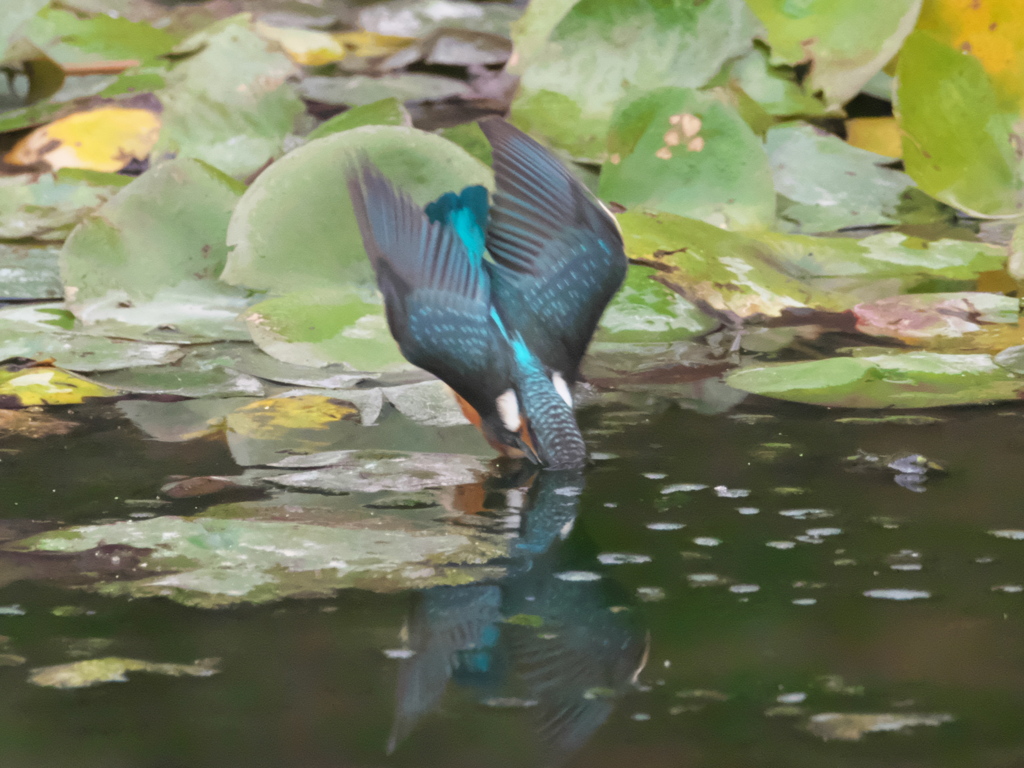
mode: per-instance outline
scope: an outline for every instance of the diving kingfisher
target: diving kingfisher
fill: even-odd
[[[574,415],[571,388],[579,378],[579,366],[602,313],[623,282],[627,268],[621,233],[610,212],[542,146],[500,118],[488,118],[478,123],[492,146],[496,191],[489,206],[487,189],[478,185],[445,194],[422,210],[405,194],[397,190],[365,159],[347,176],[350,194],[367,253],[383,294],[389,326],[405,358],[438,377],[455,391],[466,414],[498,451],[555,469],[578,469],[586,463],[586,447]]]

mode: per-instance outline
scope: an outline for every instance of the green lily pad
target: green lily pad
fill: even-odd
[[[683,340],[702,335],[714,329],[719,323],[681,295],[655,280],[658,273],[655,269],[631,264],[624,284],[608,306],[601,318],[595,338],[599,341],[632,343]]]
[[[315,388],[340,389],[355,386],[361,382],[367,382],[376,378],[377,374],[355,373],[343,365],[334,365],[322,367],[311,367],[286,363],[273,357],[250,345],[241,345],[230,352],[231,360],[230,366],[233,370],[276,383]]]
[[[48,5],[49,0],[6,0],[4,12],[0,17],[0,59],[3,59],[8,47],[17,39],[23,35],[25,29],[38,12]]]
[[[468,95],[470,88],[466,82],[445,76],[422,73],[407,72],[376,77],[361,75],[305,78],[297,87],[299,94],[307,100],[336,105],[348,105],[354,107],[371,104],[383,98],[390,98],[405,102],[437,101]]]
[[[245,316],[252,339],[267,354],[291,364],[316,367],[339,363],[355,371],[409,370],[412,366],[406,362],[390,333],[379,297],[364,289],[298,292],[260,302],[249,309]]]
[[[780,217],[795,224],[799,232],[827,232],[847,227],[867,227],[899,223],[899,209],[906,191],[915,184],[905,173],[885,167],[892,159],[851,146],[836,136],[804,123],[791,122],[774,127],[768,131],[765,145],[770,161],[776,189],[787,201],[780,209]]]
[[[251,29],[250,16],[243,14],[216,23],[182,42],[178,50],[196,52],[173,64],[166,77],[166,85],[157,95],[164,107],[160,137],[153,151],[154,156],[182,156],[202,160],[236,178],[245,178],[282,153],[285,137],[292,131],[297,117],[303,110],[302,103],[286,80],[297,73],[296,67],[284,53],[273,49]]]
[[[439,380],[434,379],[412,384],[385,387],[381,389],[384,398],[402,414],[416,422],[431,426],[442,427],[449,427],[469,424],[449,387]]]
[[[925,192],[972,215],[991,216],[1012,215],[1020,212],[1024,191],[1024,182],[1018,150],[1022,137],[1019,112],[1009,110],[997,93],[981,62],[970,54],[948,47],[924,32],[916,32],[908,38],[901,52],[897,69],[896,99],[893,106],[903,137],[903,160],[907,172]]]
[[[376,285],[372,270],[367,259],[344,180],[345,170],[357,156],[366,155],[384,174],[422,206],[446,192],[474,184],[493,185],[489,169],[460,148],[438,136],[402,126],[365,126],[317,139],[291,152],[260,175],[241,199],[232,218],[226,238],[232,249],[222,276],[228,283],[276,293]]]
[[[605,157],[605,140],[616,104],[627,94],[670,86],[697,88],[708,83],[728,60],[749,52],[758,23],[742,0],[711,0],[701,3],[668,3],[652,0],[564,0],[556,3],[532,3],[514,28],[513,39],[519,57],[514,71],[521,76],[520,90],[512,106],[512,117],[518,126],[565,150],[578,159],[601,160]]]
[[[31,238],[43,240],[63,240],[78,222],[114,195],[119,187],[114,185],[98,185],[76,180],[64,180],[63,176],[44,175],[29,183],[22,177],[0,177],[0,239],[18,240]]]
[[[131,21],[125,18],[111,16],[104,13],[83,17],[59,8],[49,7],[40,11],[24,29],[24,34],[50,57],[62,64],[68,64],[107,60],[128,60],[151,61],[171,51],[178,41],[177,37],[150,24]]]
[[[607,158],[600,175],[599,196],[627,207],[639,206],[687,216],[732,229],[760,229],[774,222],[776,201],[770,166],[760,140],[734,110],[708,93],[679,88],[663,88],[620,102],[611,123]]]
[[[820,116],[830,112],[821,99],[804,89],[799,82],[794,67],[772,66],[767,53],[761,46],[755,46],[749,53],[733,62],[728,69],[728,78],[770,115],[783,117],[802,116]]]
[[[897,232],[882,233],[859,240],[764,232],[752,235],[729,232],[695,220],[662,213],[632,211],[617,215],[623,231],[628,256],[661,269],[657,278],[694,302],[741,317],[757,315],[777,316],[787,309],[806,308],[828,311],[845,311],[858,303],[901,293],[939,278],[962,288],[981,272],[1000,269],[1005,260],[1005,251],[989,244],[949,240],[926,241]]]
[[[902,354],[836,358],[812,361],[747,367],[728,374],[725,381],[731,386],[752,393],[790,401],[829,406],[864,408],[923,408],[985,403],[1018,399],[1024,388],[1024,379],[996,364],[990,356],[981,354],[955,355],[926,352],[911,352]]]
[[[193,607],[218,608],[247,603],[265,603],[293,596],[330,596],[340,589],[351,588],[387,592],[449,584],[469,583],[502,575],[502,570],[487,563],[508,553],[507,539],[431,520],[429,511],[417,518],[366,511],[318,516],[329,523],[308,524],[285,521],[163,516],[150,519],[68,528],[8,544],[7,548],[22,552],[86,552],[98,547],[116,545],[151,551],[141,559],[150,576],[123,580],[105,575],[86,585],[89,590],[112,596],[133,597],[163,596]]]
[[[87,326],[104,320],[151,328],[170,324],[180,331],[201,333],[216,339],[246,337],[236,318],[247,302],[245,293],[217,280],[226,258],[225,236],[231,211],[239,197],[239,184],[218,171],[195,160],[181,159],[162,164],[137,179],[74,230],[61,251],[61,268],[70,307]]]
[[[0,359],[19,357],[38,359],[54,358],[56,365],[73,371],[84,372],[108,371],[141,366],[157,366],[172,363],[180,359],[183,354],[176,345],[168,344],[150,344],[122,339],[88,336],[53,329],[49,332],[27,325],[8,320],[0,319]]]
[[[811,64],[806,87],[809,93],[822,92],[826,105],[831,108],[841,106],[854,97],[869,80],[896,54],[907,35],[912,31],[920,9],[920,0],[748,0],[750,7],[767,29],[767,41],[771,48],[771,63],[777,65]]]
[[[397,98],[386,98],[368,104],[350,109],[325,121],[306,136],[306,140],[311,140],[350,129],[370,125],[399,125],[411,127],[412,123],[408,112]]]
[[[519,8],[496,2],[478,3],[467,0],[392,0],[361,7],[358,18],[360,28],[380,34],[410,37],[421,37],[443,27],[472,30],[508,36],[512,22],[520,15]]]
[[[59,249],[53,246],[39,245],[17,245],[0,243],[0,299],[54,299],[63,297],[63,288],[60,278],[58,263]]]
[[[143,672],[178,677],[184,676],[199,677],[208,677],[217,673],[218,659],[204,659],[191,664],[158,663],[129,658],[113,657],[104,658],[88,659],[71,663],[36,668],[31,670],[28,678],[29,682],[35,685],[60,689],[75,689],[89,687],[103,683],[128,681],[127,673]]]

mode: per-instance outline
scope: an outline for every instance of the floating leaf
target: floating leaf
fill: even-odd
[[[913,28],[921,6],[921,0],[826,0],[822,2],[803,0],[748,0],[750,7],[766,27],[772,63],[790,65],[811,64],[806,87],[810,93],[822,92],[827,106],[838,107],[850,100],[896,53]]]
[[[181,43],[178,50],[198,51],[174,64],[166,76],[166,85],[157,95],[164,106],[163,128],[154,154],[191,157],[202,160],[237,178],[249,176],[281,153],[285,137],[292,131],[296,117],[302,112],[302,104],[286,80],[297,72],[295,66],[283,53],[275,51],[250,28],[249,16],[243,14],[214,24]]]
[[[508,37],[510,25],[520,14],[520,9],[501,3],[492,2],[479,3],[468,0],[392,0],[360,7],[358,19],[360,27],[379,34],[413,37],[421,37],[443,27],[465,29],[497,34]]]
[[[131,180],[126,177],[118,177],[119,184],[93,184],[88,181],[72,180],[61,174],[56,177],[49,175],[40,176],[38,180],[28,183],[20,176],[0,177],[0,238],[14,240],[32,238],[44,240],[63,240],[71,229],[86,215],[114,195],[119,187]]]
[[[955,720],[951,714],[920,714],[900,712],[896,713],[822,713],[811,716],[806,726],[807,730],[814,735],[824,740],[858,741],[865,734],[875,732],[894,732],[922,726],[935,727]]]
[[[1022,139],[1013,122],[1022,120],[1020,112],[1008,112],[980,61],[972,55],[948,47],[924,32],[916,32],[907,39],[898,61],[896,99],[893,105],[903,136],[903,157],[906,171],[925,192],[972,215],[989,216],[1013,215],[1020,210],[1024,180],[1019,170],[1020,159],[1016,150]]]
[[[774,127],[768,131],[765,146],[770,159],[776,190],[789,201],[780,206],[780,216],[797,224],[800,231],[826,232],[846,227],[867,227],[898,223],[898,211],[907,189],[913,187],[914,181],[904,173],[883,166],[891,159],[851,146],[834,135],[804,123],[791,122]]]
[[[416,422],[430,426],[447,427],[469,424],[455,398],[452,390],[444,383],[435,379],[412,384],[384,387],[382,393],[387,401],[393,405],[399,412]]]
[[[339,114],[325,121],[306,136],[306,140],[311,140],[350,129],[370,125],[399,125],[408,127],[412,126],[410,115],[399,100],[394,98],[386,98],[361,106],[355,107]]]
[[[996,364],[988,354],[954,355],[927,352],[912,352],[901,354],[834,358],[812,361],[747,367],[728,374],[725,379],[729,385],[748,392],[784,400],[830,406],[865,408],[922,408],[985,403],[1018,399],[1024,388],[1024,380]]]
[[[876,154],[895,159],[902,159],[902,143],[898,124],[894,117],[862,117],[845,120],[845,126],[847,137],[847,144]]]
[[[732,63],[728,71],[730,80],[759,105],[770,115],[789,117],[798,115],[815,116],[826,114],[828,110],[821,100],[807,91],[799,84],[795,69],[791,67],[772,66],[764,49],[758,46]]]
[[[734,110],[707,93],[681,88],[664,88],[620,102],[610,127],[607,159],[600,174],[599,196],[628,207],[640,206],[705,220],[718,226],[734,229],[754,229],[768,227],[775,218],[775,193],[767,157],[758,138]]]
[[[326,499],[316,508],[304,510],[299,503],[285,504],[284,519],[273,519],[266,505],[230,504],[231,516],[186,518],[166,515],[150,519],[68,528],[6,545],[10,550],[40,552],[82,552],[113,545],[150,551],[144,559],[149,576],[118,579],[116,574],[96,576],[88,588],[106,595],[140,597],[164,596],[187,605],[214,609],[246,603],[265,603],[292,596],[330,596],[340,589],[350,588],[387,592],[449,584],[463,584],[501,576],[503,571],[486,563],[509,552],[506,538],[433,521],[430,515],[404,515],[331,506]],[[287,513],[304,512],[317,523],[291,522]],[[272,519],[237,519],[247,513]]]
[[[63,297],[63,289],[60,279],[58,264],[58,249],[51,246],[0,244],[0,299],[51,299]]]
[[[254,438],[265,438],[289,430],[324,430],[330,424],[342,419],[358,417],[358,409],[346,403],[324,396],[308,395],[299,397],[271,398],[249,403],[237,409],[229,415],[227,423],[230,430]]]
[[[110,319],[150,328],[172,323],[180,330],[206,334],[214,338],[245,336],[235,317],[245,304],[244,293],[219,282],[218,277],[226,258],[225,236],[231,212],[239,196],[239,185],[214,169],[193,160],[181,159],[162,164],[137,179],[78,227],[68,239],[61,254],[61,267],[71,309],[86,325]]]
[[[141,161],[147,158],[160,134],[160,116],[148,109],[105,106],[90,110],[75,113],[35,130],[20,140],[4,157],[5,162],[19,166],[44,165],[53,170],[64,168],[80,168],[110,172],[119,171],[132,161]]]
[[[438,101],[458,97],[466,97],[470,92],[470,87],[466,82],[448,77],[424,73],[408,72],[397,74],[378,76],[355,75],[342,77],[307,77],[297,87],[298,94],[308,100],[333,105],[361,106],[373,103],[383,98],[395,98],[402,102]]]
[[[206,677],[217,674],[219,659],[206,659],[190,664],[157,663],[128,658],[114,657],[89,659],[71,663],[37,668],[31,670],[28,680],[35,685],[63,689],[84,688],[103,683],[128,681],[127,672],[142,672],[179,677],[183,676]]]
[[[727,61],[751,50],[751,39],[758,25],[743,0],[711,0],[701,3],[666,3],[650,0],[564,0],[557,3],[531,3],[512,36],[519,57],[514,69],[521,77],[520,90],[512,106],[512,117],[518,126],[581,159],[599,160],[605,157],[605,139],[615,106],[628,92],[648,91],[667,86],[696,88],[705,85]]]
[[[35,16],[25,29],[26,36],[43,51],[62,64],[108,60],[129,60],[150,61],[169,52],[179,40],[174,35],[153,25],[101,13],[83,17],[69,11],[49,6]]]
[[[691,338],[712,331],[720,323],[682,296],[652,278],[657,274],[653,269],[631,264],[624,284],[608,306],[600,320],[596,337],[597,341],[636,343],[641,342],[668,341]]]
[[[90,398],[105,398],[117,396],[117,392],[57,368],[44,365],[28,367],[16,365],[0,366],[0,406],[9,408],[42,405],[64,405],[79,404]]]
[[[413,129],[397,126],[367,126],[320,138],[291,152],[260,175],[243,196],[232,217],[227,238],[232,249],[223,276],[226,281],[253,289],[279,293],[356,285],[371,286],[375,283],[348,195],[343,173],[356,157],[367,156],[393,183],[422,205],[448,191],[461,189],[470,184],[492,185],[489,169],[444,138]]]
[[[319,66],[343,60],[346,56],[375,57],[384,56],[406,47],[416,41],[412,38],[389,36],[363,31],[332,33],[300,28],[277,27],[257,21],[255,31],[264,39],[278,44],[295,63],[307,66]]]
[[[857,319],[857,331],[876,336],[890,336],[909,342],[937,337],[956,337],[981,330],[984,324],[1002,323],[1017,325],[1021,303],[1017,299],[995,294],[975,292],[957,293],[915,294],[891,297],[867,304],[859,304],[852,310]]]

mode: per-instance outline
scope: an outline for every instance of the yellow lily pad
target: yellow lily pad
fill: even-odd
[[[902,157],[902,146],[901,137],[898,125],[894,117],[863,117],[846,120],[845,124],[847,135],[847,142],[852,146],[885,156],[898,159]]]
[[[365,57],[385,56],[405,48],[415,42],[415,38],[384,35],[361,30],[352,32],[334,33],[299,28],[277,27],[259,21],[255,26],[256,32],[265,40],[276,43],[295,63],[306,66],[319,66],[340,61],[350,55]]]
[[[16,366],[7,366],[0,368],[0,407],[22,407],[38,405],[60,405],[81,404],[86,398],[107,397],[116,397],[119,393],[58,368],[41,365],[32,367]]]
[[[38,128],[20,140],[4,157],[5,162],[18,166],[47,165],[50,169],[77,168],[111,172],[119,171],[133,159],[141,161],[147,157],[159,138],[161,123],[160,116],[149,109],[105,106],[95,109],[75,113]]]

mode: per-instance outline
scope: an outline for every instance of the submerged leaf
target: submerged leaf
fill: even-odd
[[[28,679],[30,683],[40,686],[62,689],[84,688],[103,683],[114,682],[127,682],[127,672],[144,672],[178,677],[182,676],[207,677],[217,673],[218,659],[203,659],[191,664],[158,663],[128,658],[112,657],[84,660],[66,664],[35,668],[31,671]]]
[[[307,395],[308,396],[264,399],[244,405],[230,414],[227,421],[228,429],[253,438],[266,438],[290,430],[324,430],[330,424],[341,419],[358,418],[359,412],[354,406],[325,396]]]

